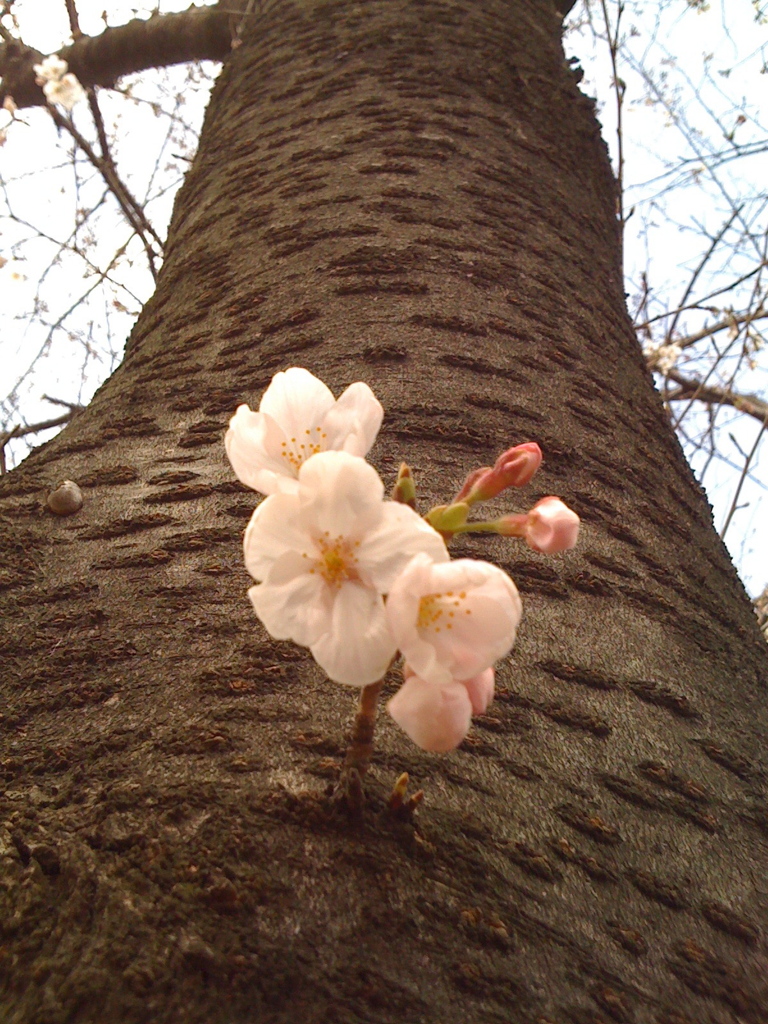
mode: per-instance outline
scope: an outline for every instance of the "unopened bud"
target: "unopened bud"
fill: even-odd
[[[471,493],[476,483],[486,475],[492,473],[493,467],[478,467],[468,475],[461,489],[454,500],[459,501],[466,500],[468,495]]]
[[[416,506],[416,493],[415,482],[410,468],[404,461],[400,466],[397,479],[392,492],[392,500],[409,505],[414,510]]]
[[[538,502],[528,515],[528,521],[525,534],[528,545],[539,553],[551,554],[573,548],[577,541],[580,524],[579,516],[557,497],[547,497]]]
[[[503,536],[524,538],[532,549],[540,553],[551,554],[573,548],[577,541],[580,524],[580,520],[577,514],[556,497],[551,496],[540,500],[529,513],[508,515],[490,524],[493,531]]]
[[[469,474],[457,498],[470,504],[491,499],[510,487],[521,487],[529,483],[541,465],[542,455],[540,448],[535,442],[529,442],[511,448],[500,455],[493,467],[484,467]]]
[[[425,517],[427,522],[436,530],[441,533],[450,535],[459,528],[466,524],[469,506],[466,502],[457,502],[450,505],[435,506]]]

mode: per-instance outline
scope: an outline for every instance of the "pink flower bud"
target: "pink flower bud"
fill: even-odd
[[[491,666],[475,676],[465,680],[451,679],[444,683],[423,679],[406,663],[403,668],[404,684],[387,705],[390,715],[414,742],[423,749],[434,752],[447,752],[460,744],[468,732],[473,714],[484,714],[494,695],[494,670]]]
[[[493,473],[492,467],[485,466],[474,470],[467,476],[461,489],[454,500],[457,502],[465,500],[479,480],[487,474]]]
[[[501,454],[492,468],[484,467],[469,474],[456,500],[463,500],[470,504],[475,502],[488,500],[496,496],[509,487],[521,487],[528,484],[541,465],[542,455],[539,445],[531,441],[509,449]]]
[[[472,678],[460,681],[466,688],[472,704],[473,714],[484,714],[493,699],[495,688],[495,669],[491,666]]]
[[[524,532],[527,542],[532,549],[541,553],[550,554],[573,548],[577,541],[580,523],[579,516],[558,498],[551,496],[540,500],[528,514]]]
[[[424,680],[414,674],[409,676],[395,696],[388,702],[387,709],[394,720],[413,742],[423,749],[432,752],[446,752],[458,746],[467,734],[471,723],[472,705],[467,689],[459,682],[453,680],[446,684]]]

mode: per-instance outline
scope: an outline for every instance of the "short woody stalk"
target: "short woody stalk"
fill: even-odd
[[[354,768],[363,777],[368,769],[372,755],[378,699],[384,681],[379,681],[363,688],[360,695],[357,713],[354,720],[350,745],[348,749],[344,764],[344,768]]]
[[[378,699],[384,681],[379,681],[365,687],[361,690],[357,713],[354,720],[350,742],[342,769],[338,795],[346,804],[349,811],[359,816],[364,806],[364,793],[362,781],[369,767],[372,755]]]

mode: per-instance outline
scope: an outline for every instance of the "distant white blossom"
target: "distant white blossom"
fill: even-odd
[[[68,66],[67,62],[54,53],[44,58],[40,64],[34,65],[37,83],[41,85],[45,82],[54,81],[59,81],[68,71]]]
[[[74,74],[68,72],[68,63],[54,54],[47,57],[39,64],[34,66],[37,84],[41,85],[48,102],[57,103],[70,111],[77,102],[85,98],[85,91]]]
[[[398,647],[388,627],[383,598],[407,563],[418,552],[425,552],[429,564],[449,560],[443,539],[408,506],[383,500],[384,486],[375,470],[360,457],[336,450],[316,454],[299,467],[294,492],[272,494],[255,510],[244,539],[245,564],[252,577],[263,582],[248,591],[257,614],[274,639],[289,639],[308,648],[330,679],[360,688],[382,678]]]
[[[679,344],[675,343],[670,343],[648,351],[648,354],[652,361],[655,369],[662,374],[667,375],[675,366],[683,350]]]
[[[249,487],[268,495],[278,492],[296,493],[300,469],[310,457],[324,451],[338,450],[362,457],[366,455],[375,439],[383,417],[382,407],[367,384],[360,382],[350,385],[336,401],[326,385],[305,369],[295,367],[275,375],[261,400],[258,413],[241,404],[232,418],[225,440],[227,454],[238,478]]]

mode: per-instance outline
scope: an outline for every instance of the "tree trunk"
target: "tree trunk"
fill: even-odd
[[[265,5],[224,68],[211,101],[197,157],[178,199],[159,287],[132,333],[124,364],[66,430],[2,481],[3,598],[2,1019],[17,1024],[108,1022],[360,1024],[544,1024],[756,1022],[768,1020],[766,925],[766,653],[753,614],[655,395],[624,308],[613,180],[593,112],[563,60],[557,14],[546,0],[343,0]],[[390,483],[402,457],[415,469],[423,510],[454,493],[467,472],[515,442],[538,440],[546,460],[528,499],[558,493],[584,517],[578,549],[551,560],[496,537],[462,541],[453,552],[494,559],[513,575],[526,603],[517,646],[500,670],[498,699],[453,755],[420,752],[382,715],[362,823],[339,815],[327,795],[343,756],[355,695],[324,678],[305,650],[270,640],[251,612],[239,539],[257,498],[232,480],[221,437],[238,402],[255,404],[275,371],[304,364],[337,391],[358,378],[371,383],[387,414],[372,460]],[[411,824],[388,817],[383,805],[396,776],[406,769],[427,797]],[[59,520],[43,509],[46,492],[63,476],[78,481],[86,496],[81,512]]]

